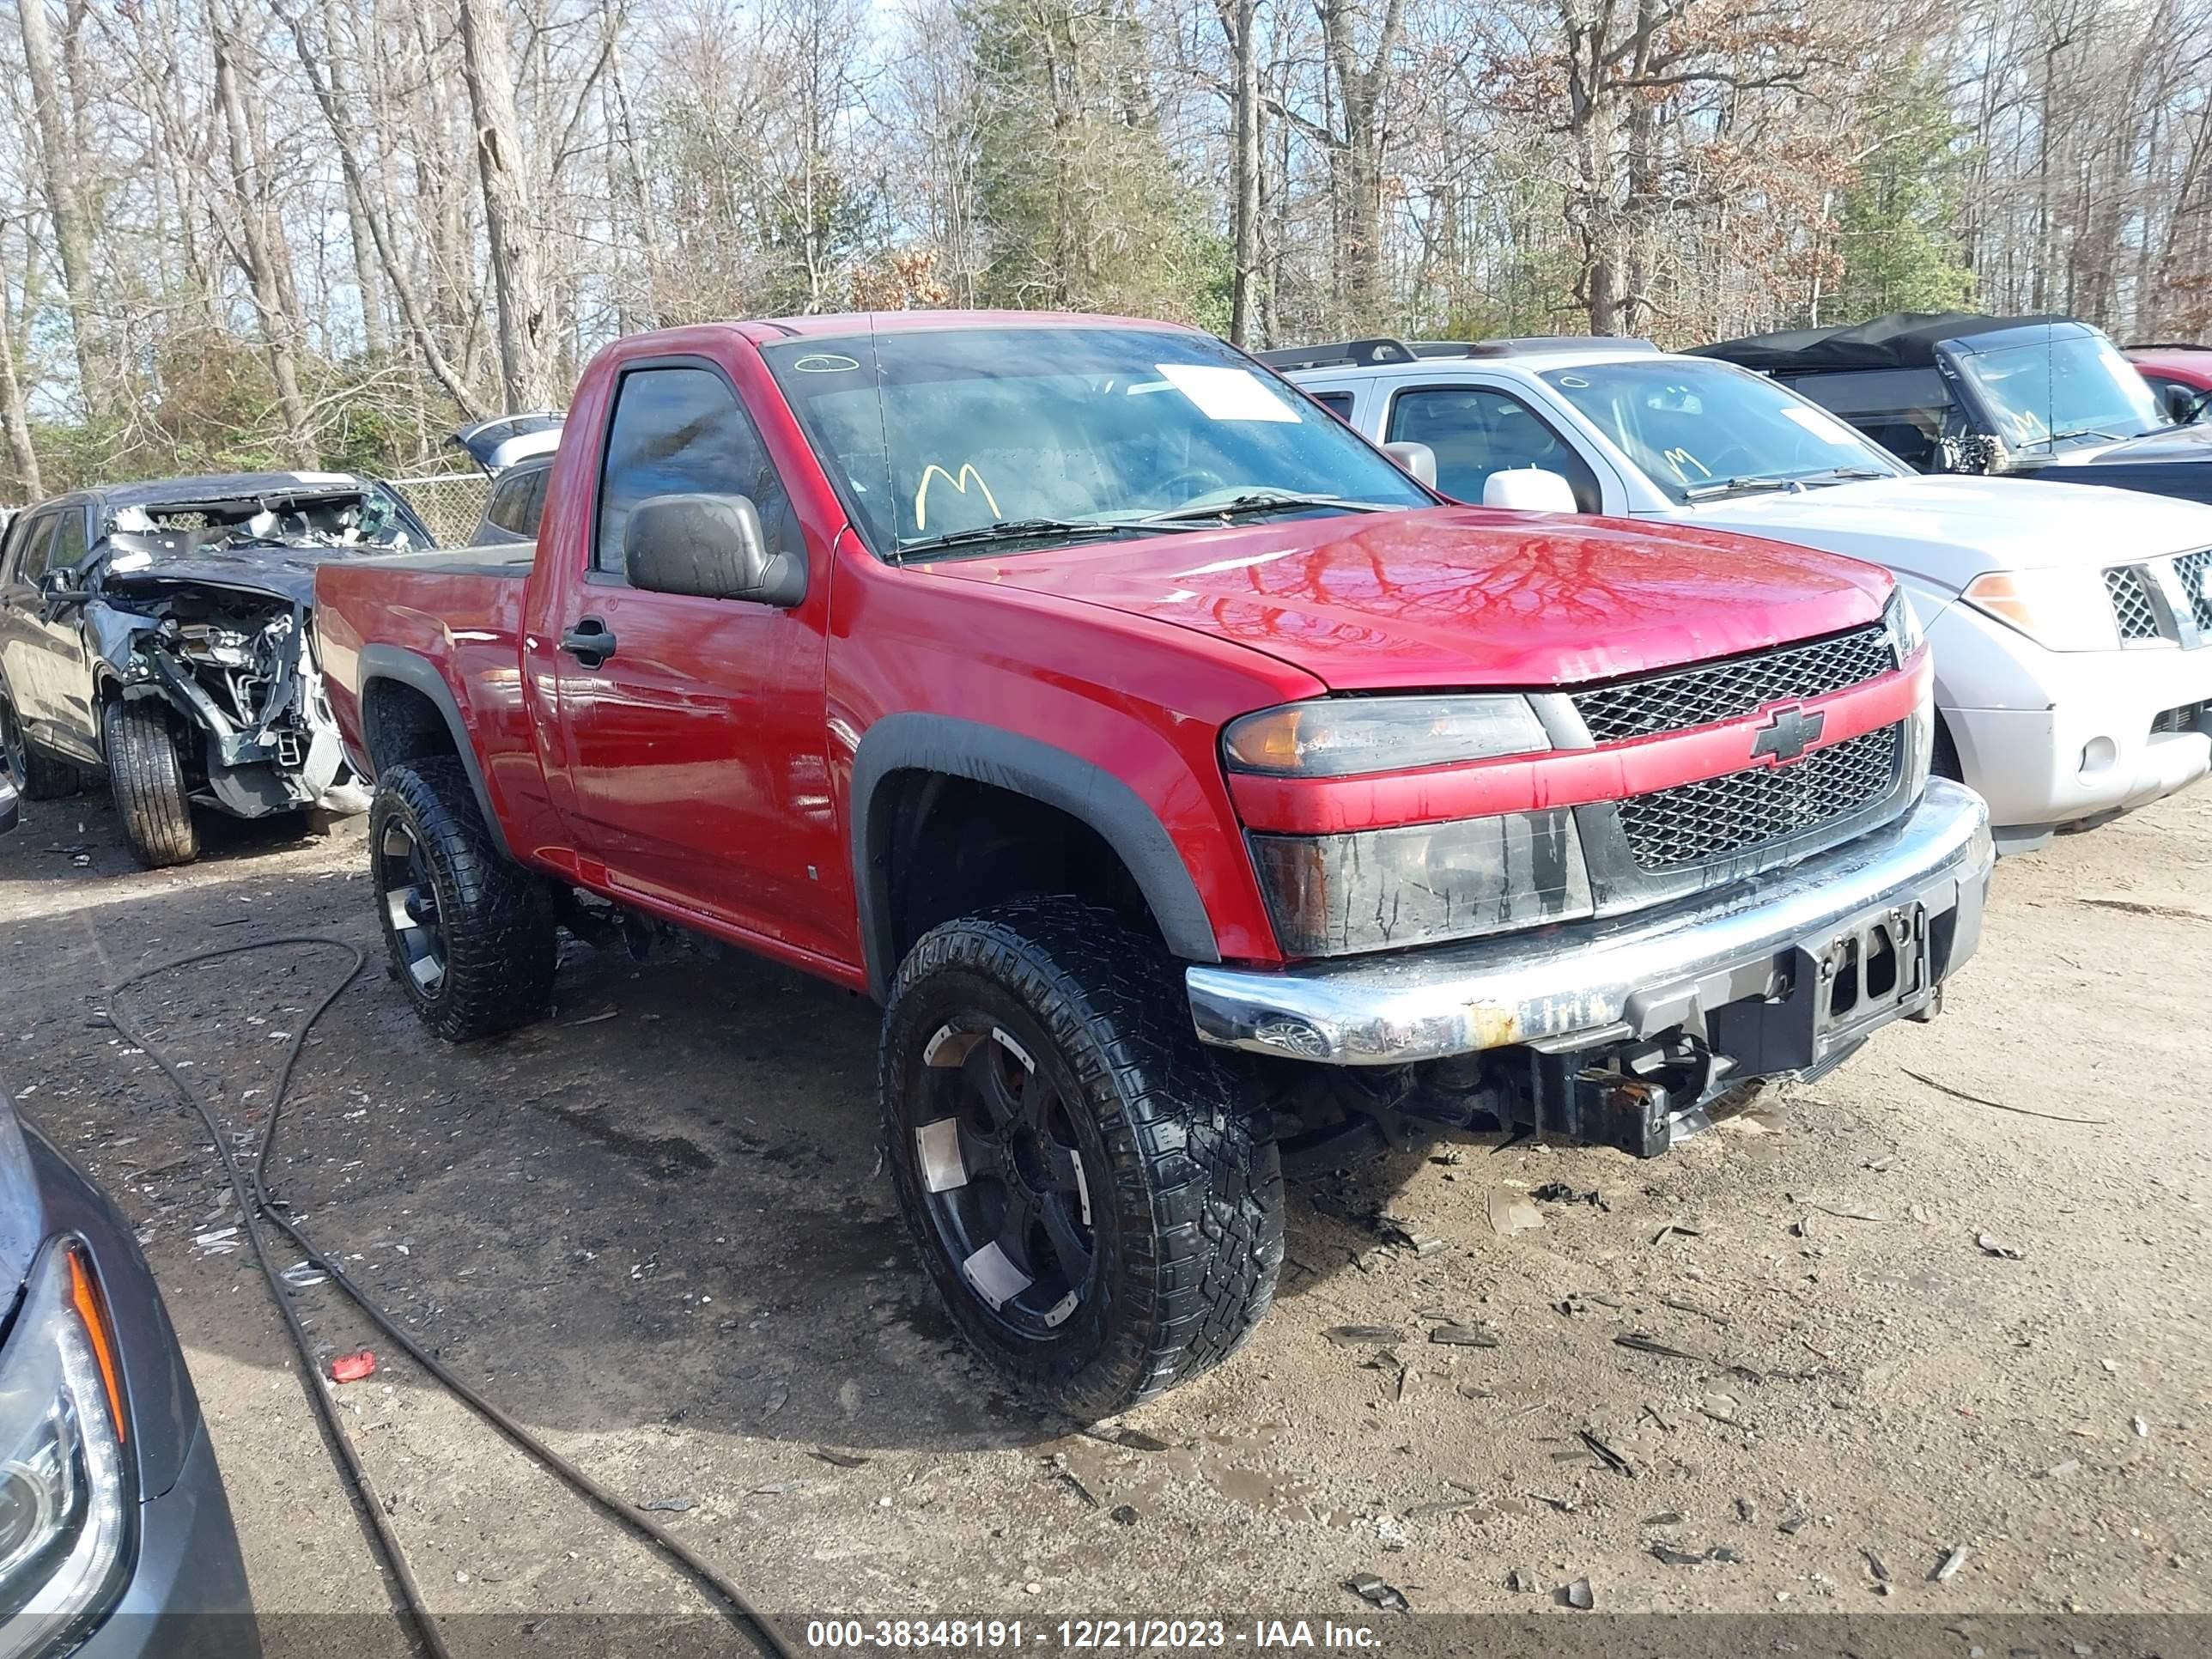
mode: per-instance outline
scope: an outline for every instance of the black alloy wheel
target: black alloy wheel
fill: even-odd
[[[913,1129],[929,1217],[942,1249],[957,1263],[974,1293],[1014,1337],[1033,1341],[1047,1339],[1073,1313],[1094,1287],[1097,1247],[1085,1156],[1073,1116],[1056,1084],[1039,1068],[1028,1046],[985,1016],[969,1012],[940,1026],[925,1047],[923,1081],[931,1116]]]
[[[379,898],[396,957],[423,1001],[434,1001],[443,992],[447,969],[446,939],[440,914],[434,876],[418,839],[405,818],[395,815],[385,820],[375,866],[380,883]]]

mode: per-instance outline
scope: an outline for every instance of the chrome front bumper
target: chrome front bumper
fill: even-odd
[[[1905,817],[1822,854],[1682,903],[1601,921],[1560,924],[1525,933],[1279,970],[1191,965],[1186,982],[1197,1033],[1209,1043],[1338,1066],[1403,1064],[1516,1044],[1570,1049],[1702,1024],[1705,1013],[1745,999],[1771,996],[1784,960],[1802,950],[1819,954],[1882,916],[1915,910],[1945,942],[1936,980],[1965,961],[1978,944],[1985,890],[1994,856],[1985,805],[1973,791],[1938,778]],[[1887,1010],[1887,1019],[1924,1011],[1937,1000],[1933,981]],[[1886,1018],[1860,1018],[1836,1037],[1855,1042]]]

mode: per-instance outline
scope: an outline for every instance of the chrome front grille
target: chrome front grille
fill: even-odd
[[[1864,683],[1899,666],[1886,629],[1878,623],[1818,641],[1573,693],[1571,698],[1594,741],[1600,744],[1648,737],[1748,715],[1773,702],[1806,700]]]
[[[2212,549],[2184,554],[2173,560],[2174,573],[2181,590],[2183,601],[2191,606],[2198,629],[2212,634]]]
[[[2163,637],[2163,631],[2152,601],[2148,573],[2140,566],[2107,568],[2103,575],[2122,641],[2158,639]]]
[[[1625,799],[1619,804],[1620,823],[1636,866],[1649,873],[1728,860],[1870,807],[1896,787],[1904,727],[1900,723],[1814,750],[1787,765],[1761,767]]]

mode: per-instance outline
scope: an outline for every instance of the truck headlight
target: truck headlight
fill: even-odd
[[[1571,810],[1547,810],[1332,836],[1251,835],[1255,867],[1282,950],[1293,957],[1323,957],[1438,942],[1592,915],[1593,903],[1587,869]]]
[[[1893,592],[1885,608],[1882,620],[1899,665],[1902,666],[1916,654],[1924,642],[1925,635],[1906,591],[1899,586]]]
[[[0,1353],[0,1659],[17,1659],[70,1646],[108,1611],[124,1585],[135,1517],[134,1481],[127,1462],[119,1363],[102,1300],[81,1247],[66,1239],[50,1242],[34,1264],[20,1310]]]
[[[2120,648],[2117,626],[2100,571],[2088,568],[1989,572],[1972,580],[1961,593],[1966,603],[2055,652],[2113,651]]]
[[[1528,699],[1518,696],[1380,696],[1305,702],[1261,711],[1231,722],[1223,733],[1224,758],[1231,770],[1285,777],[1340,777],[1417,769],[1546,750],[1552,744]]]

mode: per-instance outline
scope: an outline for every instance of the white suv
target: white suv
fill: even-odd
[[[1746,532],[1858,557],[1889,568],[1909,593],[1936,648],[1939,767],[1987,797],[2001,847],[2014,852],[2041,844],[2057,829],[2085,828],[2183,788],[2212,771],[2212,507],[2123,490],[2000,477],[1919,475],[1824,410],[1753,372],[1625,339],[1546,339],[1452,343],[1377,339],[1258,355],[1376,442],[1425,447],[1445,495],[1490,506],[1666,520]]]

